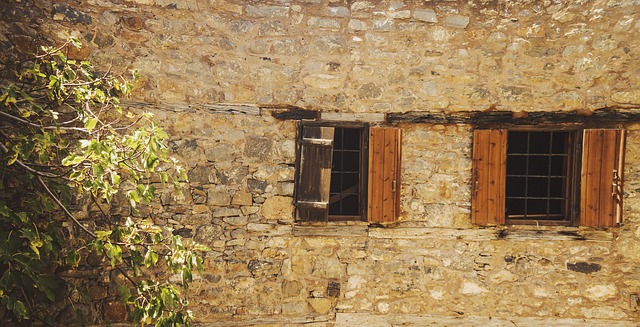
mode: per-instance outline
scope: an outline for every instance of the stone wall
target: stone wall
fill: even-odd
[[[304,226],[293,223],[296,121],[285,113],[332,114],[344,120],[384,120],[385,115],[509,111],[519,118],[533,112],[563,112],[585,117],[604,111],[633,113],[640,108],[640,2],[631,0],[533,1],[383,1],[297,0],[288,1],[148,0],[11,1],[1,11],[0,40],[7,48],[27,49],[45,36],[61,41],[64,32],[81,37],[87,46],[74,55],[114,69],[137,67],[144,76],[128,106],[152,111],[171,136],[174,153],[189,167],[189,180],[180,196],[166,189],[158,202],[142,209],[143,213],[208,246],[205,274],[193,283],[192,307],[200,323],[213,326],[265,324],[370,325],[483,322],[540,323],[633,325],[639,321],[640,275],[640,131],[634,121],[621,124],[628,128],[625,174],[624,225],[602,231],[584,228],[538,227],[476,228],[470,220],[472,124],[397,123],[403,130],[401,222],[387,228],[359,223]],[[118,320],[122,310],[113,310],[117,296],[113,286],[95,294],[107,303],[102,308],[105,320]],[[106,274],[102,279],[105,285],[118,283]]]

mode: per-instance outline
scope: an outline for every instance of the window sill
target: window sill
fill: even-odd
[[[613,240],[616,228],[600,229],[585,227],[549,226],[513,225],[492,228],[495,232],[497,239],[514,240],[570,240],[593,241],[599,241],[608,242]]]
[[[295,222],[293,229],[293,236],[320,236],[349,237],[359,237],[368,235],[368,223],[361,221],[336,221],[332,222]]]
[[[534,241],[538,240],[559,241],[580,241],[611,242],[615,237],[618,229],[612,228],[604,230],[592,228],[578,227],[550,226],[506,226],[457,228],[435,227],[401,226],[390,228],[369,228],[369,237],[374,238],[436,239],[449,240],[488,241],[497,240],[520,241]]]
[[[367,237],[375,239],[428,239],[451,240],[484,241],[500,240],[517,241],[534,241],[538,240],[555,241],[573,241],[610,242],[615,239],[618,228],[599,229],[584,227],[511,225],[507,226],[457,228],[419,226],[411,222],[402,222],[385,226],[358,221],[350,221],[348,222],[295,222],[293,229],[293,236],[308,237]]]

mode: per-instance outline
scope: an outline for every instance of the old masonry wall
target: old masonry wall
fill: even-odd
[[[569,324],[635,325],[640,319],[640,129],[634,121],[622,124],[627,130],[623,226],[604,230],[581,228],[540,227],[474,228],[470,219],[472,125],[464,123],[439,123],[388,118],[429,113],[443,117],[463,113],[507,111],[519,116],[537,112],[557,112],[584,117],[603,111],[633,113],[640,108],[640,2],[636,0],[456,1],[407,1],[280,0],[266,1],[198,0],[69,0],[52,3],[42,0],[5,0],[0,12],[0,42],[8,48],[26,49],[44,36],[62,41],[63,32],[78,36],[87,45],[74,56],[91,59],[96,65],[139,68],[142,78],[128,107],[153,111],[171,137],[171,145],[178,158],[190,168],[182,196],[163,190],[159,203],[143,208],[142,212],[213,249],[205,255],[206,272],[192,284],[192,308],[202,326],[312,324],[319,326],[451,324],[563,323]],[[383,227],[356,223],[306,227],[293,222],[293,203],[297,112],[326,120],[367,121],[403,128],[401,215],[399,224]],[[94,308],[101,319],[118,322],[126,318],[126,311],[118,303],[113,278],[105,270],[90,294],[104,306]],[[130,214],[124,207],[114,207],[113,213]]]

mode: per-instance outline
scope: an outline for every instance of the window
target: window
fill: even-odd
[[[601,227],[610,227],[620,224],[622,199],[622,170],[625,131],[611,129],[557,130],[479,129],[474,131],[473,154],[473,167],[472,218],[474,223],[480,225],[519,224],[574,225]]]
[[[304,124],[299,127],[297,149],[295,201],[297,221],[333,221],[356,220],[374,222],[395,222],[399,214],[400,156],[401,132],[396,128],[369,127],[361,125],[336,125],[332,126],[313,124]]]
[[[363,202],[364,198],[359,191],[367,188],[363,186],[365,180],[362,173],[364,169],[362,132],[364,128],[335,128],[332,155],[329,203],[329,216],[335,219],[350,219],[362,217]]]
[[[506,215],[507,223],[525,222],[533,220],[538,221],[570,221],[571,215],[572,195],[573,172],[572,165],[574,132],[518,131],[511,131],[507,133],[506,176]]]

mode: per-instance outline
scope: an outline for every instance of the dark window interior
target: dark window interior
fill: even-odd
[[[329,216],[359,216],[361,212],[360,204],[361,202],[360,196],[361,174],[362,128],[335,128],[331,180],[330,189],[329,212]]]
[[[568,220],[570,200],[571,168],[571,152],[572,132],[518,131],[509,131],[507,145],[506,202],[506,214],[508,219],[537,220]]]

